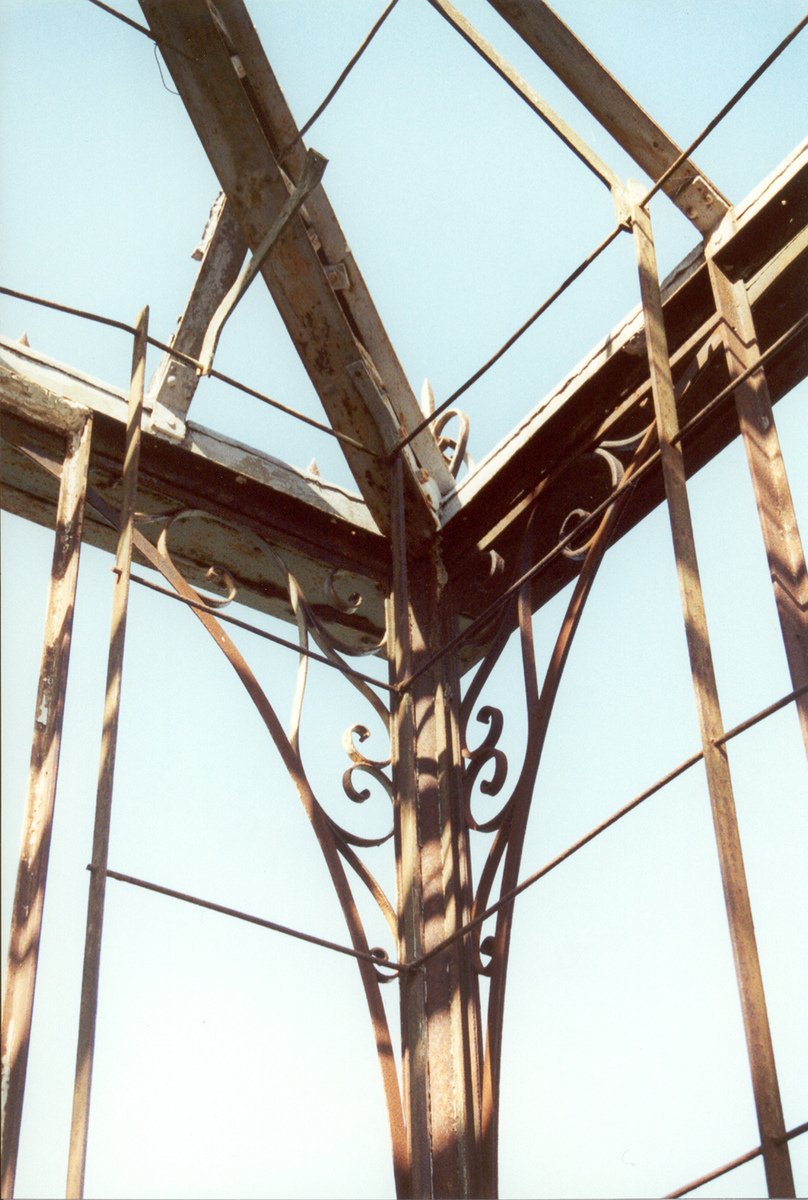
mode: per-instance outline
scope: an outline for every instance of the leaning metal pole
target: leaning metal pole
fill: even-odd
[[[462,766],[457,717],[458,685],[452,659],[442,659],[409,685],[410,674],[446,640],[440,593],[446,581],[435,544],[418,560],[408,561],[404,531],[404,496],[401,458],[397,455],[393,463],[391,488],[393,577],[389,624],[391,680],[404,685],[394,704],[392,718],[392,750],[400,948],[399,959],[411,962],[440,944],[469,919],[471,902],[469,850],[463,814]],[[481,1033],[478,984],[462,941],[452,949],[400,978],[402,1045],[402,1084],[410,1166],[408,1197],[477,1197],[482,1194],[482,1141],[480,1119]]]
[[[764,990],[746,879],[698,565],[687,491],[683,453],[677,439],[679,425],[671,374],[650,216],[638,201],[643,194],[638,184],[633,186],[632,223],[638,263],[647,348],[663,474],[673,538],[681,600],[721,874],[734,957],[769,1195],[792,1198],[795,1194]]]
[[[149,312],[147,306],[138,316],[134,342],[123,474],[123,491],[117,548],[110,638],[89,893],[67,1182],[67,1200],[83,1197],[99,983],[102,932],[106,888],[112,797],[119,717],[139,459]]]
[[[793,689],[798,690],[808,682],[808,572],[773,412],[766,374],[763,367],[738,383],[734,393],[740,428],[746,452]],[[715,256],[716,245],[707,246],[707,261],[716,309],[722,320],[721,327],[730,379],[738,379],[759,361],[760,353],[748,293],[743,279],[733,282],[721,268]],[[796,706],[805,748],[808,754],[808,693],[797,697]]]
[[[61,473],[47,611],[37,697],[21,850],[12,912],[7,974],[2,1022],[2,1197],[11,1200],[14,1192],[50,846],[51,840],[85,503],[92,424],[92,416],[86,416],[79,430],[69,435]]]

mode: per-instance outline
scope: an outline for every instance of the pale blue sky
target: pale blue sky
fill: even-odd
[[[698,766],[524,896],[517,908],[504,1041],[501,1194],[505,1197],[659,1195],[758,1144],[704,778]],[[87,1183],[87,1197],[383,1196],[393,1191],[383,1094],[358,973],[348,959],[110,882]],[[481,364],[614,224],[610,196],[422,0],[403,0],[307,141],[330,158],[324,183],[416,393],[429,375],[439,401]],[[192,253],[218,186],[180,101],[163,88],[151,43],[82,0],[0,3],[0,283],[127,320],[148,302],[154,335],[168,339],[195,275]],[[221,656],[179,604],[132,589],[110,866],[344,942],[342,920],[311,832],[262,726]],[[545,752],[523,862],[526,875],[699,746],[666,513],[659,510],[608,554],[577,637]],[[110,559],[88,547],[83,553],[18,1196],[51,1197],[63,1188],[112,577]],[[730,755],[788,1126],[808,1114],[807,774],[795,717],[789,709],[732,743]],[[676,4],[631,0],[558,0],[563,16],[676,140],[687,143],[803,14],[798,2]],[[692,503],[725,722],[731,725],[790,690],[742,448],[736,442],[692,482]],[[478,462],[638,300],[633,249],[627,237],[464,398]],[[13,888],[51,545],[48,531],[3,516],[4,914]],[[248,6],[298,122],[314,109],[383,7],[363,0],[255,0]],[[798,143],[805,130],[805,34],[694,156],[733,202],[742,199]],[[216,366],[304,411],[322,412],[262,284],[256,284],[224,332]],[[313,667],[302,738],[305,763],[329,811],[375,833],[388,819],[383,796],[358,811],[340,798],[343,726],[367,719],[367,705],[327,669]],[[332,441],[208,380],[194,402],[192,417],[304,468],[315,455],[324,477],[351,484]],[[126,387],[132,346],[127,336],[2,298],[0,331],[104,380]],[[624,178],[639,173],[484,2],[465,0],[463,11]],[[808,529],[806,384],[780,403],[776,412],[803,533]],[[282,716],[289,711],[295,662],[289,653],[244,634],[236,638]],[[518,667],[513,646],[483,697],[505,709],[508,757],[518,763],[525,722],[512,688]],[[662,196],[652,205],[663,272],[673,267],[696,241],[691,227]],[[699,1194],[761,1195],[763,1172],[758,1161]],[[539,656],[548,656],[567,593],[535,618]],[[808,1145],[792,1143],[799,1192],[808,1190]],[[387,846],[372,864],[393,887]],[[394,988],[386,989],[391,1028],[397,1029]],[[371,942],[387,939],[367,908]],[[141,21],[138,5],[121,0],[120,9]]]

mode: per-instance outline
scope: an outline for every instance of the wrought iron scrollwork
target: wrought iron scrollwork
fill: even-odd
[[[257,534],[253,534],[276,572],[284,580],[291,608],[296,620],[301,651],[288,733],[289,742],[295,754],[300,758],[300,731],[308,674],[308,652],[310,639],[331,663],[343,669],[343,676],[357,689],[379,718],[389,735],[389,709],[369,684],[349,672],[346,656],[363,657],[379,652],[385,647],[386,635],[371,645],[356,648],[329,631],[307,598],[300,584],[278,551]],[[380,836],[365,836],[347,829],[335,820],[317,799],[318,810],[333,836],[338,850],[371,893],[393,933],[397,935],[397,923],[392,905],[381,887],[354,851],[381,846],[393,837],[393,827]],[[364,804],[372,795],[369,787],[356,787],[356,775],[365,775],[381,786],[392,805],[392,782],[385,772],[392,759],[374,759],[364,754],[357,745],[371,737],[366,725],[354,724],[344,732],[342,744],[351,764],[343,771],[342,782],[345,795],[356,804]],[[338,611],[349,615],[361,607],[362,597],[358,592],[346,592],[339,586],[347,573],[335,569],[325,578],[324,591],[329,604]],[[226,597],[211,597],[193,589],[198,600],[211,610],[223,608],[238,598],[238,587],[231,574],[213,564],[205,577],[227,588]],[[185,509],[169,515],[158,535],[158,550],[179,571],[169,549],[169,535],[178,520],[195,515],[199,510]],[[380,975],[386,983],[390,976]]]

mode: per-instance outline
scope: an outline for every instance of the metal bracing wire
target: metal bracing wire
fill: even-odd
[[[147,37],[158,47],[165,45],[176,53],[191,61],[198,61],[185,51],[169,43],[162,43],[151,30],[135,21],[116,9],[100,0],[88,0],[91,4]]]
[[[107,877],[230,916],[363,961],[371,961],[376,967],[387,967],[399,973],[419,970],[428,959],[436,957],[534,884],[650,797],[702,759],[704,751],[699,751],[684,761],[538,870],[527,877],[483,912],[425,954],[407,964],[383,958],[381,949],[368,955],[337,943],[278,923],[109,869],[104,872]],[[727,742],[786,706],[808,690],[808,685],[782,697],[726,732],[719,741]],[[801,1126],[786,1136],[791,1137],[807,1130]],[[718,1175],[732,1169],[739,1161],[719,1170]],[[696,1185],[691,1183],[687,1188],[673,1194],[678,1196]],[[749,1154],[754,1158],[759,1150]]]
[[[522,336],[613,242],[621,232],[628,230],[628,224],[618,224],[599,244],[565,279],[555,290],[486,362],[431,413],[417,424],[394,448],[389,457],[394,458],[422,431],[432,423],[491,368],[495,365]]]
[[[359,960],[372,963],[375,967],[386,967],[398,973],[407,972],[413,969],[406,964],[390,960],[381,948],[367,954],[343,945],[252,914],[213,902],[107,868],[104,873],[109,878],[122,882],[253,924]],[[92,872],[94,868],[89,864],[87,870]]]
[[[283,413],[373,457],[380,457],[377,453],[349,435],[335,430],[330,426],[304,414],[215,369],[211,368],[207,373],[221,382],[254,398]],[[0,294],[123,331],[131,335],[135,333],[134,327],[122,321],[95,313],[59,303],[0,285]],[[204,364],[193,357],[149,335],[148,344],[181,362],[194,368],[203,374]]]
[[[277,158],[281,164],[287,155],[301,140],[323,113],[334,98],[353,69],[398,2],[398,0],[391,0],[375,23],[358,49],[352,57],[320,104],[300,129],[296,135],[283,149]]]
[[[611,243],[621,231],[630,229],[628,221],[619,223],[606,238],[571,274],[481,368],[468,379],[400,441],[393,451],[391,457],[397,454],[420,432],[433,422],[496,363],[534,323]],[[667,180],[709,135],[754,84],[777,59],[808,23],[807,15],[797,25],[779,44],[689,145],[659,177],[639,202],[641,207],[645,207]]]
[[[443,941],[409,965],[414,968],[439,955],[525,891],[586,845],[672,781],[703,759],[704,753],[703,749],[690,756],[567,848],[504,894],[494,903]],[[724,744],[794,701],[801,695],[808,693],[808,684],[787,694],[723,734],[715,745]]]
[[[181,596],[169,589],[132,572],[129,578],[134,582],[170,599],[200,610],[214,612],[217,620],[224,621],[304,656],[312,659],[352,677],[391,693],[397,693],[399,688],[346,665],[332,661],[324,655],[264,629],[206,605],[203,600],[197,601]]]
[[[639,202],[641,207],[645,207],[669,178],[701,144],[799,34],[808,23],[807,14],[768,56],[695,138],[668,167]]]
[[[716,1179],[753,1160],[763,1154],[763,1146],[758,1147],[734,1159],[720,1167],[710,1172],[666,1195],[665,1200],[676,1200]],[[804,1122],[786,1132],[784,1137],[778,1141],[787,1142],[808,1132],[808,1122]]]

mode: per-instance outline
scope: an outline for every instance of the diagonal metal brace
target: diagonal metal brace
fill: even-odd
[[[224,326],[236,306],[256,277],[268,255],[288,224],[303,204],[308,196],[320,182],[328,162],[326,158],[313,149],[309,149],[300,179],[281,209],[271,227],[237,280],[224,297],[212,318],[204,337],[197,370],[199,375],[209,375],[216,349]]]

